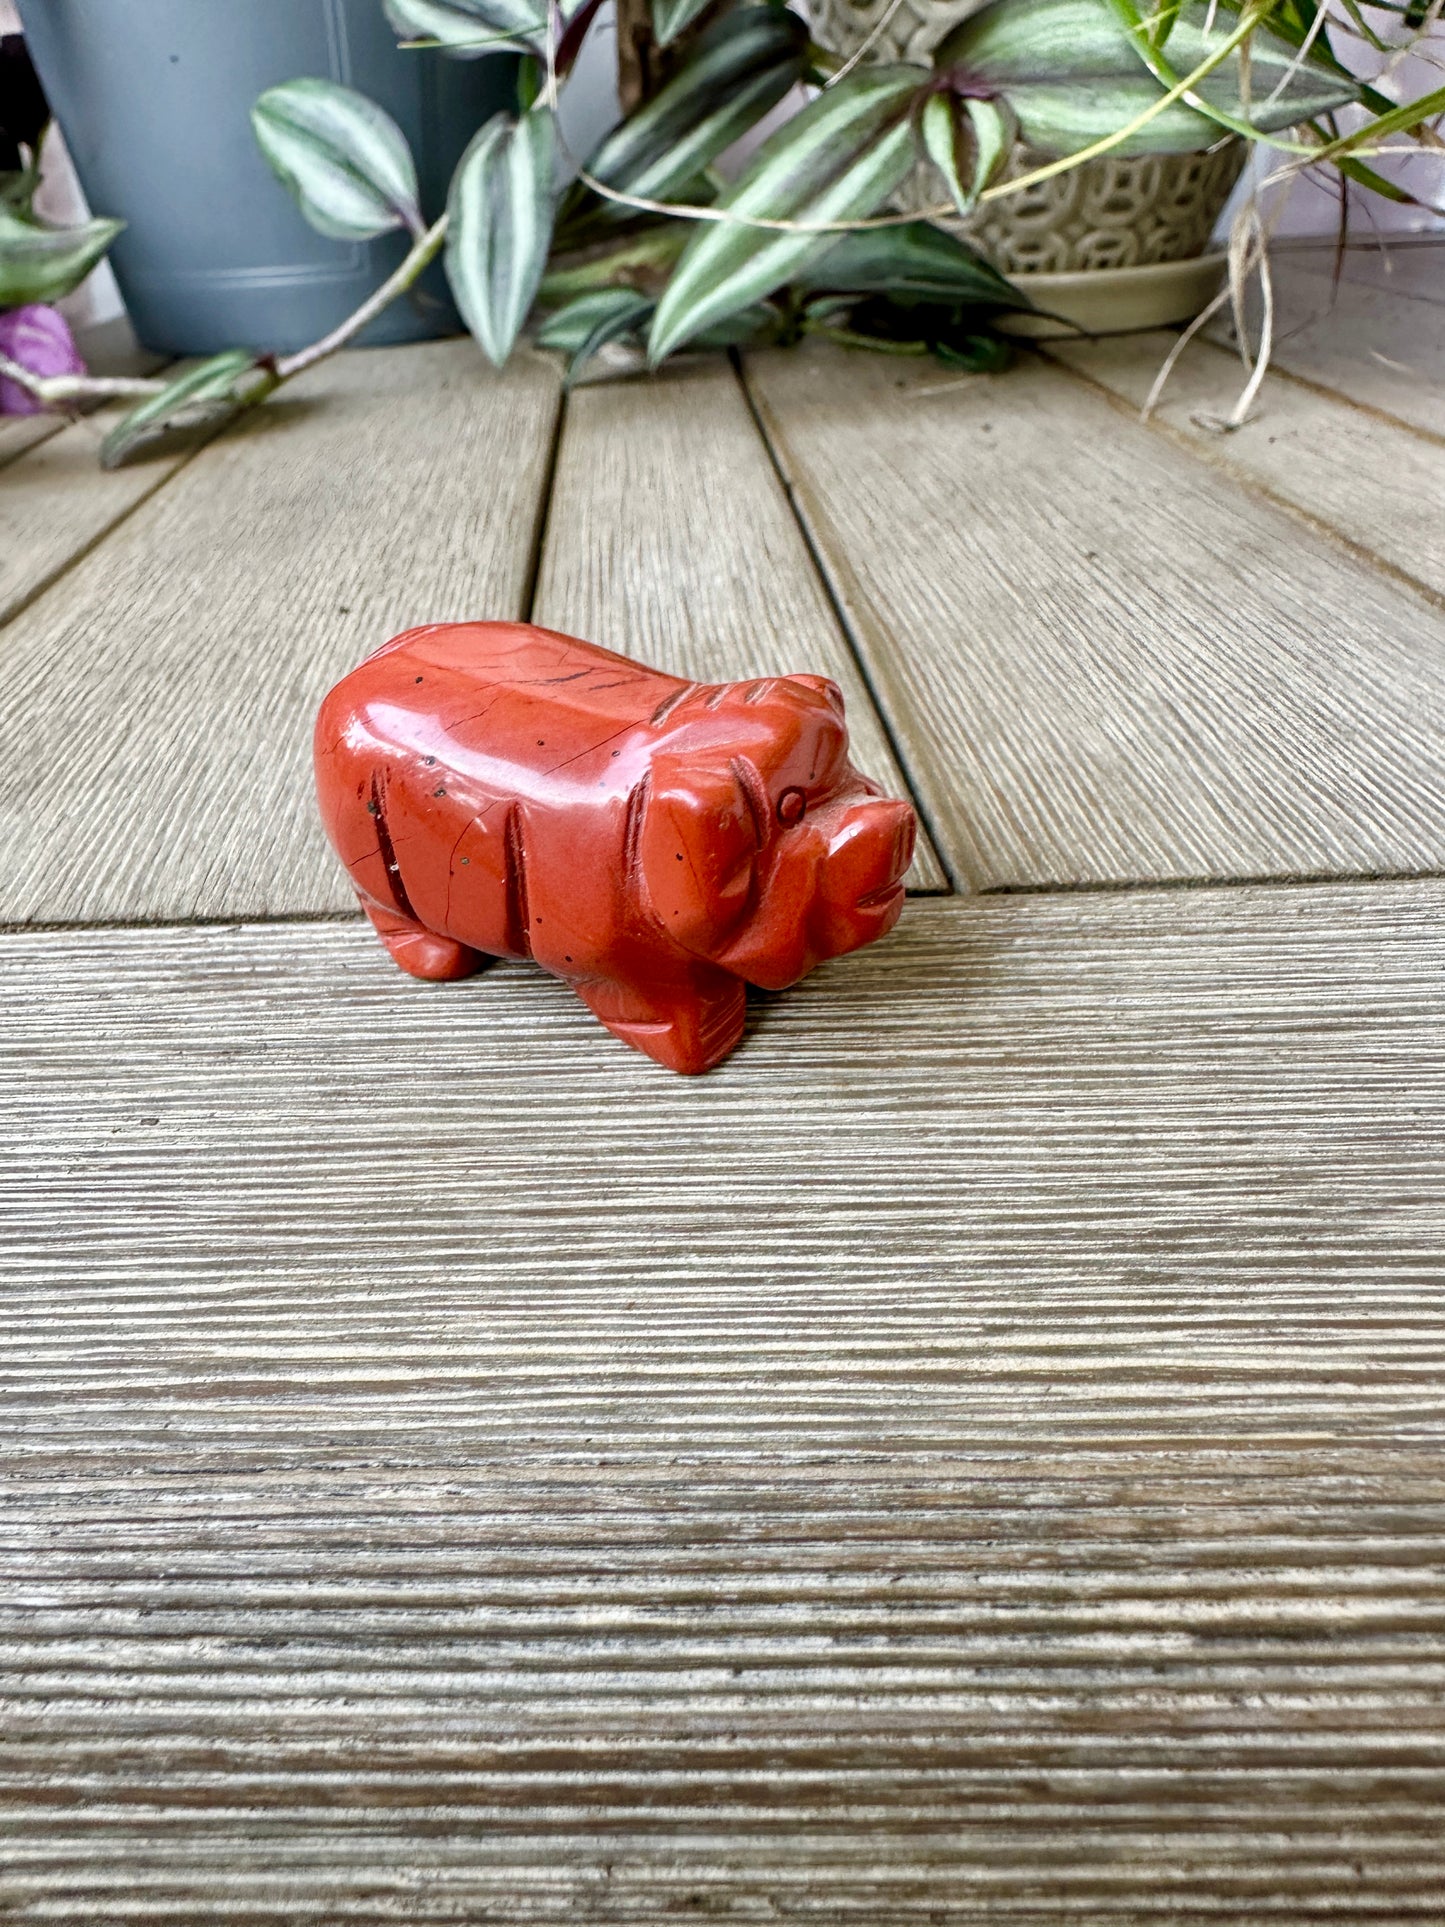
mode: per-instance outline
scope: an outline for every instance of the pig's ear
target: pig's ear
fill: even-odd
[[[811,673],[790,673],[783,680],[801,686],[823,696],[839,719],[843,720],[845,713],[844,699],[838,684],[829,678]]]
[[[730,767],[701,764],[683,755],[655,757],[642,810],[636,856],[646,894],[663,928],[686,948],[707,955],[724,943],[746,910],[751,899],[759,841],[753,813],[740,779]]]

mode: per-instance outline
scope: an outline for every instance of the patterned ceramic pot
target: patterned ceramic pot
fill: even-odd
[[[1162,156],[1103,157],[986,206],[965,222],[953,223],[1010,276],[1133,269],[1200,256],[1246,160],[1247,148],[1243,141],[1229,141],[1212,153]],[[926,63],[937,45],[958,22],[977,10],[980,0],[901,0],[870,45],[868,58]],[[819,43],[845,56],[855,51],[889,13],[894,0],[811,0],[812,26]],[[947,200],[942,181],[934,169],[921,166],[897,196],[899,208],[927,208]],[[1005,173],[1024,173],[1039,158],[1019,149]]]

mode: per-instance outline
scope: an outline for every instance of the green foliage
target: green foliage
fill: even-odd
[[[1445,113],[1445,86],[1411,102],[1392,106],[1367,126],[1339,139],[1322,150],[1322,157],[1348,153],[1357,146],[1399,134],[1414,132],[1424,123]]]
[[[538,288],[537,303],[549,309],[587,293],[611,287],[627,287],[658,295],[671,269],[690,237],[690,227],[682,221],[656,221],[652,225],[563,256],[551,265]]]
[[[96,265],[125,223],[117,220],[95,219],[74,228],[55,228],[36,221],[0,202],[0,309],[54,302],[75,288]]]
[[[804,294],[894,295],[903,299],[983,310],[1028,309],[1032,303],[969,245],[944,230],[923,220],[860,231],[836,239],[820,257],[795,277],[795,286]]]
[[[405,38],[433,44],[452,57],[471,58],[507,51],[542,53],[546,45],[548,12],[546,0],[383,0],[385,15],[395,30]]]
[[[973,166],[972,191],[975,198],[995,179],[1008,159],[1018,137],[1017,116],[1007,102],[1000,99],[972,99],[964,100],[973,146]]]
[[[449,197],[445,271],[465,324],[491,361],[500,366],[507,358],[533,304],[546,264],[553,226],[556,118],[540,104],[519,118],[504,114],[494,116],[472,141],[455,170]]]
[[[180,432],[194,433],[215,428],[264,397],[277,384],[274,370],[259,363],[253,353],[232,349],[192,367],[134,408],[105,436],[101,448],[101,466],[107,469],[116,468],[146,447]]]
[[[1013,345],[984,326],[978,315],[967,307],[878,295],[853,305],[847,312],[845,326],[834,317],[808,329],[848,345],[889,353],[918,356],[930,354],[953,367],[975,373],[999,372],[1011,365]]]
[[[1193,91],[1203,112],[1220,126],[1245,136],[1276,133],[1355,101],[1359,89],[1332,63],[1309,56],[1301,59],[1297,44],[1279,38],[1260,25],[1251,32],[1247,45],[1198,83]],[[1113,13],[1128,32],[1152,77],[1164,88],[1174,88],[1206,58],[1238,17],[1217,9],[1213,36],[1209,32],[1209,9],[1202,1],[1172,7],[1168,32],[1154,31],[1132,0],[1108,0]]]
[[[303,77],[266,90],[253,105],[251,117],[256,139],[268,164],[292,194],[308,222],[321,233],[337,239],[364,240],[403,226],[418,230],[421,224],[416,170],[404,135],[391,117],[362,94],[327,80]]]
[[[1152,41],[1140,13],[1126,0],[1127,18],[1115,0],[995,0],[948,35],[934,58],[938,69],[959,72],[1003,98],[1016,114],[1023,140],[1044,154],[1067,155],[1129,127],[1158,102],[1162,92],[1204,64],[1241,23],[1237,11],[1202,0],[1185,0],[1162,16],[1163,31]],[[1257,26],[1249,42],[1248,101],[1239,49],[1233,52],[1193,90],[1199,108],[1177,100],[1116,146],[1119,154],[1195,152],[1218,139],[1219,123],[1245,120],[1259,133],[1272,133],[1346,104],[1357,96],[1356,86],[1315,54],[1300,62],[1298,48]]]
[[[454,173],[445,216],[424,228],[413,159],[398,127],[373,101],[328,81],[301,78],[265,92],[252,112],[261,151],[317,229],[350,242],[406,227],[414,246],[373,297],[319,343],[279,362],[237,351],[190,370],[132,411],[105,441],[107,463],[120,461],[163,431],[218,422],[341,345],[418,277],[440,249],[462,318],[490,360],[504,362],[534,307],[545,312],[537,340],[569,357],[568,380],[608,341],[644,342],[653,365],[676,351],[794,339],[812,333],[981,371],[1004,366],[1011,350],[989,327],[992,315],[1031,304],[971,248],[930,221],[888,215],[889,200],[919,158],[933,163],[960,213],[1020,185],[1000,178],[1018,142],[1055,158],[1043,171],[1060,173],[1086,154],[1202,152],[1229,130],[1264,140],[1400,200],[1413,197],[1370,167],[1382,140],[1427,140],[1445,107],[1445,88],[1403,105],[1353,79],[1329,34],[1395,47],[1416,0],[1394,0],[1395,26],[1349,0],[1203,0],[990,0],[947,35],[930,66],[838,63],[810,42],[807,25],[785,0],[739,0],[700,34],[673,79],[602,141],[559,202],[558,98],[599,0],[380,0],[400,36],[458,57],[520,51],[519,112],[494,116],[475,136]],[[0,306],[55,299],[85,276],[119,227],[115,221],[60,232],[28,218],[32,173],[0,179]],[[766,140],[730,186],[717,175],[718,160],[802,81],[820,91]],[[651,0],[656,40],[673,45],[705,16],[708,0]],[[1355,102],[1372,117],[1343,135],[1333,115]]]
[[[791,293],[801,305],[800,333],[819,333],[845,344],[901,354],[932,354],[954,366],[989,372],[1007,366],[1013,350],[989,326],[997,312],[1029,308],[1032,303],[965,242],[923,220],[846,234],[800,277]]]
[[[919,135],[924,156],[935,166],[960,212],[967,212],[976,201],[971,133],[962,99],[947,91],[940,91],[926,98],[919,120]]]
[[[793,339],[798,331],[789,321],[776,303],[758,302],[737,310],[699,332],[690,343],[692,349],[703,352],[736,347],[751,346],[781,338]]]
[[[580,295],[548,317],[538,329],[536,339],[539,346],[561,351],[569,357],[566,379],[569,387],[585,362],[607,343],[641,333],[655,305],[649,297],[628,287],[611,287]]]
[[[903,65],[861,68],[818,97],[766,141],[743,174],[717,204],[719,213],[798,225],[785,227],[754,226],[741,221],[722,221],[701,227],[682,255],[656,310],[649,339],[649,358],[655,363],[709,326],[778,289],[826,251],[832,237],[819,226],[870,216],[903,181],[916,156],[908,117],[920,84],[918,70]]]
[[[778,7],[745,7],[726,15],[700,38],[695,51],[671,82],[602,141],[587,163],[587,172],[605,185],[646,199],[672,200],[720,154],[774,107],[806,73],[808,52],[808,31],[797,15]],[[571,205],[613,221],[627,218],[627,210],[595,200],[582,191]]]
[[[31,218],[33,200],[40,181],[39,163],[32,163],[22,168],[0,171],[0,205],[23,217]]]
[[[710,0],[652,0],[651,13],[654,36],[660,46],[667,46],[698,19],[710,4]]]
[[[1015,142],[1018,124],[1011,108],[1003,100],[968,98],[945,90],[928,96],[920,116],[919,129],[924,154],[934,163],[961,214],[971,211],[979,196],[1003,166]]]

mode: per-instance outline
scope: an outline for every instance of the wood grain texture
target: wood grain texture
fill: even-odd
[[[1375,286],[1347,275],[1337,283],[1324,259],[1284,255],[1275,266],[1276,340],[1272,358],[1274,366],[1436,437],[1445,437],[1445,330],[1437,302],[1421,298],[1405,288]],[[1229,342],[1231,325],[1222,319],[1209,327],[1214,338]],[[1434,251],[1445,270],[1445,249]]]
[[[1415,298],[1445,304],[1445,237],[1430,238],[1393,236],[1363,239],[1345,248],[1338,256],[1334,244],[1302,245],[1288,243],[1275,248],[1272,258],[1290,268],[1295,267],[1333,277],[1337,267],[1343,278]]]
[[[892,794],[909,794],[851,650],[839,627],[733,370],[720,357],[650,379],[587,385],[569,399],[533,616],[542,624],[600,641],[695,682],[717,682],[807,669],[832,676],[844,691],[855,762]],[[945,890],[948,881],[924,836],[908,881],[917,890]]]
[[[157,373],[167,366],[167,358],[146,350],[137,343],[127,318],[118,314],[101,323],[82,325],[75,330],[76,344],[90,374],[98,376],[144,376]],[[67,418],[44,414],[21,417],[0,416],[0,468],[32,447],[67,428]]]
[[[748,377],[950,870],[976,888],[1422,872],[1445,869],[1445,620],[1440,610],[1208,468],[1052,365],[1022,365],[1003,377],[946,379],[935,367],[819,349],[750,357]]]
[[[190,451],[163,453],[108,473],[99,467],[99,444],[102,436],[118,417],[120,410],[108,409],[42,438],[25,453],[25,459],[5,464],[3,444],[0,448],[0,625],[14,616],[175,473]]]
[[[519,966],[446,989],[403,980],[356,925],[14,934],[0,942],[4,1508],[0,1516],[0,1902],[16,1922],[849,1920],[864,1923],[1436,1922],[1445,1881],[1445,1464],[1440,1403],[1445,1202],[1445,885],[1402,884],[915,901],[894,939],[765,1001],[739,1055],[704,1081],[675,1080],[610,1041],[559,985]]]
[[[1445,545],[1440,536],[1441,509],[1445,501],[1445,443],[1404,428],[1390,419],[1308,389],[1282,376],[1267,381],[1243,427],[1225,434],[1205,424],[1230,417],[1246,382],[1237,357],[1212,342],[1197,340],[1183,351],[1150,422],[1220,470],[1317,522],[1404,575],[1417,587],[1445,601]],[[1094,341],[1049,343],[1048,354],[1133,407],[1142,408],[1177,336],[1163,332]]]
[[[331,682],[388,635],[418,621],[519,614],[527,592],[559,388],[553,363],[525,352],[497,376],[466,341],[351,354],[323,365],[204,452],[4,631],[0,702],[0,827],[9,860],[0,874],[0,921],[20,923],[317,913],[351,908],[354,899],[317,823],[310,776],[310,732],[317,703]]]
[[[61,431],[65,424],[54,416],[33,415],[0,417],[0,467],[3,467],[34,446]]]

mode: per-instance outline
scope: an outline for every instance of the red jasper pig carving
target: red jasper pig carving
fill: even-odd
[[[314,753],[323,822],[381,939],[400,967],[423,979],[458,979],[492,956],[533,959],[568,982],[612,1033],[675,1071],[703,1072],[731,1052],[744,1028],[744,983],[777,990],[797,981],[821,960],[869,944],[897,922],[916,829],[911,806],[885,797],[849,764],[841,692],[822,676],[798,675],[712,686],[684,682],[582,641],[518,622],[423,626],[392,639],[329,692],[318,717]]]

